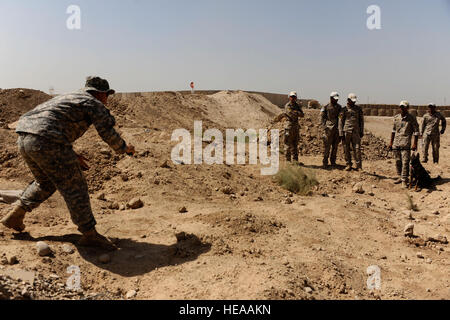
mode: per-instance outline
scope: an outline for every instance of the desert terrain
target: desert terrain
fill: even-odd
[[[26,233],[19,234],[0,228],[0,298],[11,299],[337,299],[450,299],[450,249],[447,240],[450,236],[450,133],[441,138],[441,164],[426,164],[432,176],[442,176],[434,190],[410,191],[393,184],[396,166],[386,147],[391,131],[392,117],[366,117],[363,172],[345,172],[341,145],[336,169],[322,170],[322,142],[319,136],[319,110],[305,110],[306,116],[301,122],[300,160],[304,167],[319,183],[308,196],[294,194],[278,185],[272,177],[260,175],[261,165],[176,165],[170,160],[171,151],[176,142],[171,142],[172,131],[182,127],[192,132],[195,120],[202,120],[204,128],[216,128],[222,131],[228,128],[275,128],[271,121],[281,110],[259,94],[223,91],[212,95],[195,95],[172,92],[112,96],[108,105],[117,122],[117,128],[125,140],[136,146],[137,154],[133,157],[114,154],[92,128],[74,145],[74,149],[88,158],[91,168],[86,174],[98,230],[113,240],[120,249],[104,257],[104,251],[76,246],[80,237],[58,192],[25,219]],[[38,90],[0,90],[0,190],[22,190],[33,178],[17,152],[15,132],[7,127],[18,120],[19,116],[50,97]],[[381,289],[372,291],[367,288],[367,268],[377,265],[381,271]],[[77,291],[65,289],[70,265],[80,269],[81,289]],[[53,251],[50,256],[40,257],[35,249],[38,241],[45,241]],[[126,206],[135,197],[141,199],[144,205],[136,210]],[[414,224],[414,237],[405,237],[405,226]],[[6,214],[11,205],[0,203],[0,216]]]

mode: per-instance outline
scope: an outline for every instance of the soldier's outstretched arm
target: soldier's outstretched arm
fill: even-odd
[[[114,129],[115,123],[115,118],[111,115],[109,110],[102,104],[92,101],[88,107],[89,112],[93,123],[97,131],[100,136],[116,153],[121,154],[125,153],[128,150],[126,142],[122,139],[119,133]]]

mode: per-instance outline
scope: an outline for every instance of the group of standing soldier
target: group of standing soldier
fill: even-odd
[[[330,103],[321,109],[321,126],[323,130],[323,141],[324,147],[323,168],[335,167],[339,142],[343,143],[346,165],[346,171],[352,171],[352,153],[356,166],[355,170],[362,170],[362,155],[361,142],[364,135],[364,116],[362,108],[356,104],[358,98],[354,93],[349,94],[346,107],[342,107],[338,102],[340,98],[338,92],[331,92],[330,97]],[[394,152],[398,177],[395,183],[406,185],[409,178],[411,151],[417,151],[418,139],[423,137],[423,161],[428,163],[428,154],[430,143],[433,150],[433,163],[439,163],[440,135],[444,134],[446,129],[446,120],[441,113],[437,112],[435,104],[429,104],[429,112],[424,116],[421,131],[415,116],[409,113],[409,102],[403,100],[399,105],[400,113],[394,117],[394,123],[390,146],[390,150]],[[285,151],[286,161],[291,162],[293,158],[298,163],[299,126],[298,119],[305,117],[301,107],[297,100],[297,93],[292,91],[289,95],[289,101],[285,106],[283,114],[287,119],[284,134]],[[441,122],[442,128],[438,130]]]
[[[343,107],[338,103],[340,95],[336,92],[332,92],[330,96],[330,103],[323,107],[321,111],[321,124],[323,131],[324,153],[323,165],[325,169],[336,164],[337,153],[339,144],[342,141],[344,145],[346,164],[347,164],[346,171],[352,171],[352,151],[356,166],[356,170],[362,170],[362,163],[361,140],[364,134],[364,118],[362,110],[356,103],[358,97],[354,94],[349,94],[347,102],[347,106]],[[292,159],[298,162],[299,125],[298,122],[299,117],[305,117],[301,107],[297,101],[297,92],[291,92],[289,96],[290,102],[285,106],[284,113],[287,119],[284,138],[286,159],[289,163]]]

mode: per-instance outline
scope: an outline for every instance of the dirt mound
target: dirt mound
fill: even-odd
[[[258,130],[262,124],[268,123],[272,119],[281,112],[280,108],[271,103],[271,102],[262,96],[257,94],[252,94],[240,91],[236,92],[228,91],[223,91],[209,96],[211,101],[208,112],[210,118],[225,124],[230,128],[239,128],[248,129],[250,128]]]
[[[20,116],[32,109],[38,105],[52,98],[51,96],[41,91],[34,90],[30,89],[19,89],[8,89],[0,90],[0,123],[3,123],[3,127],[6,127],[7,124],[14,122],[18,120]]]
[[[300,119],[300,127],[301,125],[300,133],[299,154],[305,156],[319,156],[323,155],[323,142],[322,137],[323,133],[320,125],[321,121],[320,112],[317,110],[304,110],[305,114],[305,118]],[[369,160],[371,161],[388,159],[388,147],[384,140],[375,136],[371,133],[366,131],[362,143],[363,160]],[[280,130],[280,143],[282,143],[284,123],[285,119],[283,121],[270,126],[269,129],[276,129]],[[345,158],[342,144],[339,145],[338,158],[343,159]],[[279,149],[283,152],[283,148]]]

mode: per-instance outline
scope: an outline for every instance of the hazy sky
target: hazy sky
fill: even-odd
[[[190,81],[195,81],[198,89],[238,89],[286,93],[291,90],[297,90],[303,98],[316,98],[323,102],[327,100],[330,92],[337,89],[342,96],[352,92],[358,93],[361,102],[396,103],[405,98],[416,105],[430,102],[450,104],[450,1],[444,0],[313,0],[308,1],[292,0],[271,1],[255,0],[60,0],[0,0],[0,88],[26,87],[48,91],[51,85],[60,93],[75,90],[83,86],[86,75],[99,75],[107,78],[117,91],[186,90]],[[70,30],[66,28],[67,8],[71,3],[81,7],[81,30]],[[381,30],[369,31],[366,25],[368,6],[373,4],[381,6]]]

